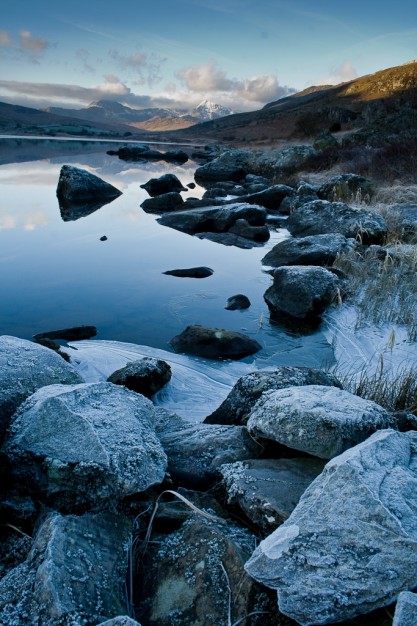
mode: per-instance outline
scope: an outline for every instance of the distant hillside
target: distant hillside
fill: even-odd
[[[262,110],[232,115],[204,123],[180,132],[183,136],[192,133],[208,140],[234,142],[257,142],[266,144],[298,137],[312,136],[319,131],[340,125],[343,130],[351,130],[370,123],[377,114],[378,107],[380,117],[387,116],[396,111],[398,107],[415,109],[417,105],[417,60],[404,65],[384,70],[334,86],[315,86],[268,104]]]

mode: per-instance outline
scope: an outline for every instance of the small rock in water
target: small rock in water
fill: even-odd
[[[246,309],[250,307],[251,303],[248,297],[242,294],[238,294],[228,298],[227,303],[225,307],[226,310],[237,310]]]
[[[100,241],[106,241],[108,239],[107,236],[103,235],[104,236],[100,237]]]
[[[145,357],[137,361],[130,362],[124,367],[112,373],[107,380],[113,384],[122,385],[149,398],[162,388],[171,378],[172,373],[169,365],[165,361],[149,357]]]
[[[37,342],[41,339],[60,339],[68,341],[74,341],[78,340],[87,339],[97,335],[97,328],[94,326],[78,326],[69,328],[50,331],[39,333],[33,336],[33,339]]]
[[[233,331],[216,328],[210,328],[199,325],[188,326],[181,334],[176,336],[169,342],[176,352],[181,352],[214,359],[232,359],[236,360],[255,353],[259,351],[262,347],[259,343],[243,334]]]
[[[214,272],[212,269],[204,266],[197,267],[185,269],[178,269],[170,270],[163,272],[163,274],[170,275],[178,277],[203,278],[211,276]]]

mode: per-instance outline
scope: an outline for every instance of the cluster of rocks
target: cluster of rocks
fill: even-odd
[[[417,531],[415,512],[417,432],[414,416],[397,418],[381,407],[344,391],[335,377],[315,369],[288,367],[254,372],[239,379],[221,406],[198,425],[153,404],[152,395],[169,382],[171,371],[166,362],[148,357],[112,373],[107,382],[85,383],[73,367],[42,345],[3,335],[0,339],[0,411],[2,427],[0,507],[3,527],[0,549],[0,622],[6,626],[94,626],[166,626],[244,623],[272,626],[309,625],[339,622],[383,608],[399,598],[395,626],[414,624],[417,603],[412,590],[416,587]]]

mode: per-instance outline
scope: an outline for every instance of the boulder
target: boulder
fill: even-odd
[[[58,184],[56,192],[59,202],[64,208],[73,205],[82,205],[90,203],[101,203],[100,206],[109,202],[120,196],[122,192],[100,178],[83,169],[68,165],[63,165],[60,171]]]
[[[153,197],[172,192],[176,192],[187,191],[187,188],[183,186],[179,179],[173,174],[165,174],[157,178],[153,178],[148,181],[140,187],[146,190],[151,197]]]
[[[256,172],[265,173],[269,176],[277,179],[284,178],[303,168],[310,158],[317,154],[316,150],[310,145],[301,144],[278,149],[265,151],[261,152],[257,157],[256,161],[256,165],[252,170]]]
[[[349,448],[364,440],[377,430],[391,427],[391,417],[387,411],[373,401],[367,400],[332,386],[328,387],[321,385],[307,385],[287,388],[264,393],[251,411],[247,424],[248,429],[253,436],[274,440],[290,448],[304,452],[323,459],[329,459],[340,454]]]
[[[293,189],[286,185],[273,185],[263,190],[255,193],[253,193],[240,196],[240,201],[265,207],[269,210],[279,210],[279,208],[283,199],[292,193]],[[229,200],[230,204],[235,201]]]
[[[404,241],[414,243],[417,241],[417,202],[407,202],[405,203],[397,204],[390,207],[390,219],[394,221],[396,230],[399,231],[399,238]]]
[[[166,193],[144,200],[140,206],[145,212],[150,213],[160,213],[173,211],[177,211],[184,203],[182,196],[177,191],[171,191],[173,192]]]
[[[205,327],[200,325],[189,326],[180,334],[174,337],[169,343],[176,352],[191,354],[212,359],[230,359],[237,360],[253,354],[262,349],[262,346],[256,341],[243,334],[234,331],[222,329]]]
[[[346,202],[356,202],[369,201],[375,193],[376,186],[371,180],[353,173],[349,173],[336,176],[328,180],[319,187],[317,191],[319,198],[333,202],[345,201]]]
[[[87,339],[97,335],[97,328],[94,326],[77,326],[79,327],[74,327],[56,330],[42,332],[34,335],[33,339],[38,342],[39,340],[46,339],[59,339],[69,341],[75,341]]]
[[[321,474],[308,488],[287,521],[260,543],[245,566],[246,571],[257,581],[277,590],[279,610],[304,626],[343,621],[387,605],[395,600],[400,592],[415,588],[417,584],[417,527],[415,514],[417,432],[400,433],[392,430],[385,430],[374,434],[369,439],[330,461]]]
[[[172,373],[169,364],[162,360],[150,357],[145,357],[136,361],[130,362],[124,367],[114,372],[108,377],[107,381],[114,384],[123,386],[131,390],[141,394],[148,398],[152,396],[170,381]]]
[[[387,227],[385,219],[375,211],[357,207],[352,207],[340,202],[329,202],[325,200],[317,200],[305,204],[295,209],[286,221],[286,225],[291,234],[298,237],[330,233],[339,233],[348,238],[352,237],[365,244],[381,243],[387,231]]]
[[[20,624],[27,626],[55,626],[59,624],[96,624],[125,612],[124,586],[127,572],[127,547],[132,528],[131,521],[120,515],[108,512],[99,514],[78,516],[73,515],[63,516],[50,512],[38,530],[31,550],[25,562],[12,570],[0,582],[0,623],[9,626]]]
[[[234,149],[225,152],[216,158],[196,169],[195,174],[195,179],[197,183],[204,186],[208,183],[220,181],[239,181],[244,178],[246,174],[250,173],[253,160],[253,152],[246,150]]]
[[[159,421],[156,426],[157,433],[168,458],[168,471],[173,479],[186,487],[204,489],[220,478],[219,468],[223,464],[258,457],[264,449],[250,437],[245,427],[201,424],[187,424],[182,421],[177,422],[170,420],[168,421]]]
[[[249,308],[251,304],[249,298],[243,294],[237,294],[228,298],[227,303],[225,307],[226,310],[240,310]]]
[[[264,298],[270,311],[271,319],[290,318],[298,320],[316,320],[330,305],[340,301],[343,282],[333,273],[324,268],[306,265],[308,266],[284,266],[277,269],[273,272],[274,281],[272,286],[265,291]]]
[[[211,276],[214,272],[212,269],[205,266],[198,266],[198,267],[179,269],[170,270],[163,272],[163,274],[170,275],[177,277],[203,278]]]
[[[228,504],[238,505],[254,525],[267,535],[287,519],[294,509],[303,493],[310,484],[323,470],[324,462],[311,458],[257,459],[224,464],[220,469],[223,479],[223,483],[228,494]]]
[[[330,131],[326,129],[322,131],[315,137],[313,145],[314,149],[318,151],[326,150],[326,149],[338,147],[339,145],[338,141]]]
[[[180,231],[192,234],[206,232],[223,232],[227,231],[240,219],[245,219],[252,226],[261,226],[265,225],[266,217],[266,212],[264,208],[253,205],[242,203],[233,203],[233,204],[222,206],[214,206],[175,212],[171,214],[165,214],[156,220],[162,225],[170,227]]]
[[[245,425],[254,406],[263,393],[289,387],[308,385],[318,385],[333,386],[341,388],[340,382],[332,375],[323,371],[305,367],[291,367],[287,366],[269,370],[256,371],[239,378],[230,393],[220,406],[210,415],[204,419],[204,423],[213,424],[228,424]]]
[[[138,619],[148,626],[201,626],[245,623],[244,618],[253,611],[261,612],[263,626],[276,624],[276,609],[261,586],[256,584],[245,572],[243,566],[252,549],[255,536],[233,524],[211,522],[201,517],[196,516],[183,524],[179,531],[166,535],[157,535],[155,543],[150,543],[141,568],[134,581],[138,591]]]
[[[51,385],[38,390],[24,403],[14,415],[3,450],[12,476],[17,483],[25,486],[29,493],[43,502],[65,512],[75,512],[101,508],[116,503],[125,497],[146,490],[149,486],[163,482],[167,459],[154,430],[154,411],[152,403],[142,396],[117,385],[102,382],[76,385]]]
[[[346,239],[343,235],[336,233],[332,233],[298,238],[289,238],[280,242],[273,247],[261,261],[263,265],[275,267],[291,265],[315,265],[324,266],[333,264],[338,254],[348,251],[355,247],[355,240],[351,239]]]
[[[270,234],[268,227],[266,225],[260,226],[253,226],[245,219],[238,219],[230,228],[228,232],[237,235],[242,238],[252,240],[259,243],[263,243],[269,240]]]
[[[47,348],[26,340],[10,336],[2,335],[0,339],[0,445],[3,440],[12,415],[22,402],[39,388],[56,383],[65,384],[83,383],[83,380],[74,368],[53,351]]]
[[[408,591],[404,591],[399,594],[397,602],[392,626],[415,626],[417,623],[417,594]]]

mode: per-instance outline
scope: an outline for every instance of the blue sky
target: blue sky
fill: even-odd
[[[294,0],[153,0],[73,0],[69,3],[57,3],[50,0],[13,0],[3,12],[0,23],[0,100],[40,108],[52,105],[80,108],[99,98],[111,98],[139,108],[146,106],[190,107],[207,98],[236,110],[253,110],[281,96],[314,84],[336,83],[417,59],[417,1],[355,0],[349,2]]]

